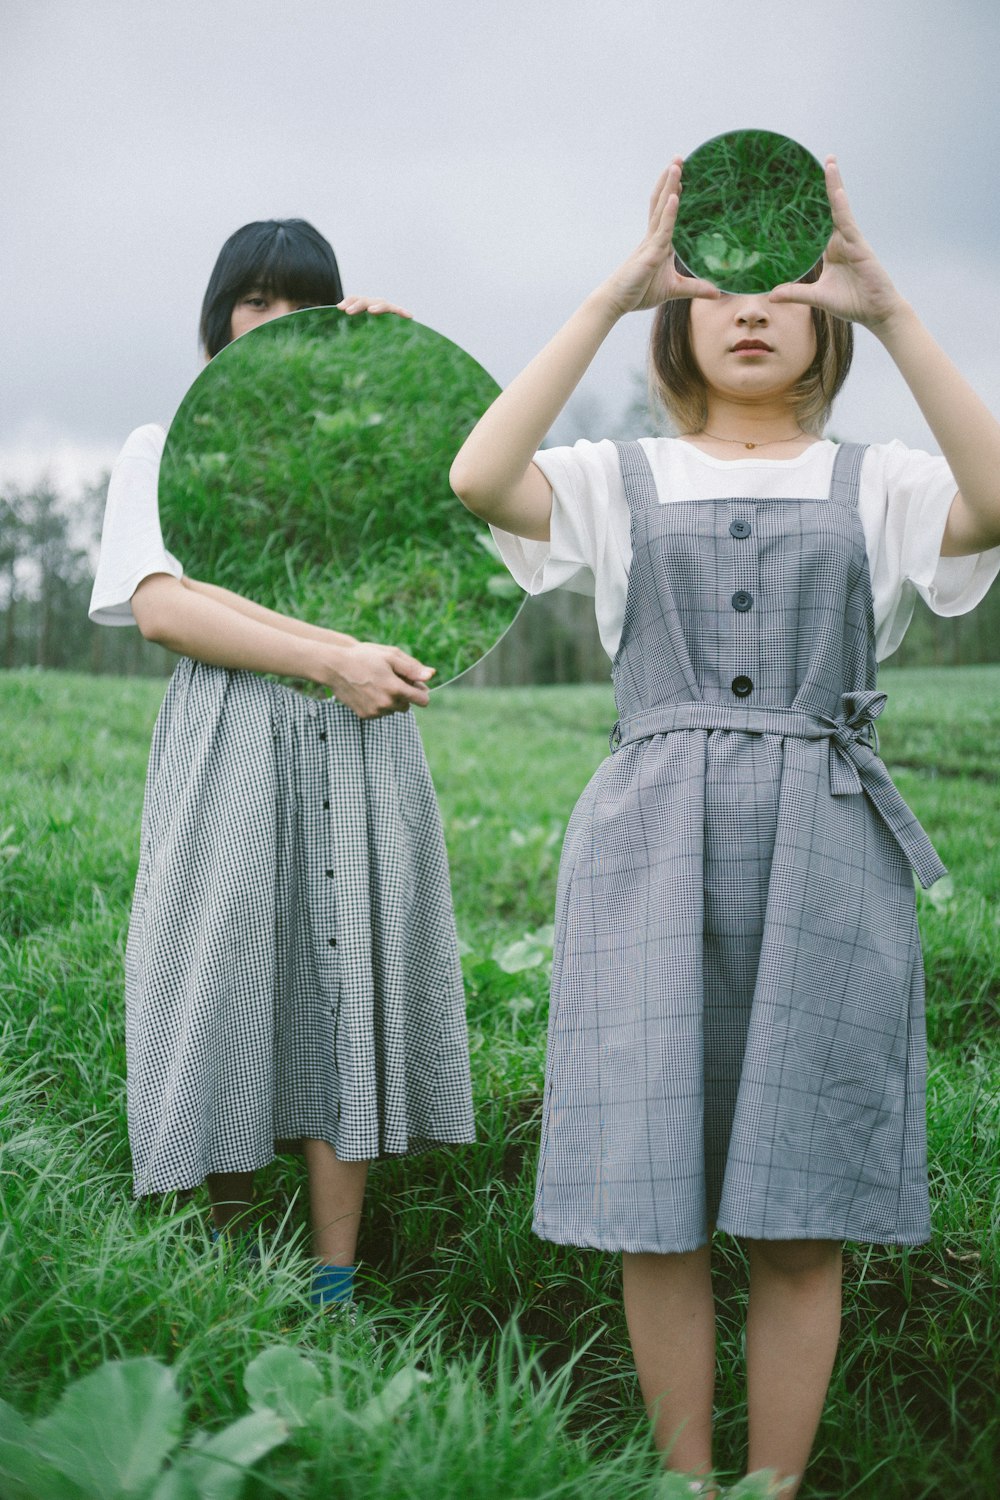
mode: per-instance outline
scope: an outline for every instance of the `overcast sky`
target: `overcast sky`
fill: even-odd
[[[462,346],[505,384],[590,291],[642,237],[649,191],[665,162],[725,130],[755,126],[791,135],[819,156],[836,151],[858,221],[898,285],[994,411],[1000,409],[1000,226],[998,78],[1000,9],[993,1],[818,0],[814,3],[645,0],[422,0],[422,4],[348,0],[143,0],[0,0],[0,297],[4,332],[0,398],[0,479],[28,481],[47,466],[67,484],[111,462],[131,427],[170,418],[200,368],[195,329],[205,284],[223,239],[251,218],[305,216],[334,243],[348,291],[386,294]],[[869,334],[859,329],[855,368],[833,417],[836,435],[937,448],[902,380]],[[575,427],[618,419],[643,365],[648,315],[632,315],[615,331],[580,390]]]

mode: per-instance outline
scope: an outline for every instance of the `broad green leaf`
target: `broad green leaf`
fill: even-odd
[[[201,1493],[191,1475],[182,1466],[171,1468],[164,1473],[150,1495],[148,1500],[201,1500]]]
[[[953,877],[947,874],[940,878],[932,885],[928,889],[920,891],[921,897],[936,910],[946,914],[953,908],[955,901],[955,889]]]
[[[0,1492],[6,1500],[36,1500],[43,1495],[48,1500],[79,1500],[83,1492],[69,1479],[40,1456],[31,1427],[12,1406],[0,1399]]]
[[[107,1362],[68,1387],[51,1413],[34,1425],[34,1436],[41,1453],[79,1488],[79,1492],[99,1500],[143,1494],[158,1475],[165,1459],[180,1440],[184,1407],[171,1370],[153,1358],[145,1357]]]
[[[266,1350],[248,1365],[244,1373],[244,1385],[254,1409],[267,1409],[276,1413],[292,1427],[307,1426],[312,1408],[325,1391],[321,1374],[309,1360],[289,1347],[281,1345]]]
[[[494,951],[494,957],[500,968],[509,973],[515,973],[542,965],[546,958],[546,950],[530,938],[526,937]]]
[[[353,1417],[361,1425],[370,1429],[380,1426],[396,1417],[420,1386],[430,1381],[430,1375],[414,1366],[407,1366],[394,1375],[380,1393],[373,1397]]]
[[[176,1467],[184,1476],[191,1479],[201,1500],[237,1500],[244,1486],[247,1468],[288,1438],[288,1424],[275,1413],[266,1409],[253,1412],[211,1436],[197,1435],[192,1444],[177,1460]]]
[[[515,942],[507,945],[499,944],[494,947],[492,954],[494,960],[505,973],[516,973],[525,969],[538,967],[551,959],[554,940],[554,924],[546,924]]]

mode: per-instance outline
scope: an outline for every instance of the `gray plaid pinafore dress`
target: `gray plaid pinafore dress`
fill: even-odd
[[[126,1035],[128,1116],[136,1195],[198,1186],[209,1173],[253,1170],[270,1162],[276,1150],[308,1138],[324,1139],[343,1160],[369,1159],[474,1139],[464,1000],[447,860],[438,806],[413,711],[363,721],[334,699],[317,700],[249,671],[231,670],[184,658],[176,666],[155,725],[145,789],[138,868],[126,946]]]
[[[705,1243],[710,1222],[734,1235],[767,1239],[824,1238],[911,1244],[928,1240],[923,979],[911,863],[925,886],[945,871],[877,756],[872,722],[885,703],[876,689],[872,596],[864,535],[857,506],[863,446],[839,447],[828,499],[750,498],[660,502],[641,446],[621,444],[619,454],[631,516],[632,556],[621,641],[612,669],[619,718],[607,757],[584,790],[570,819],[560,865],[542,1134],[533,1228],[556,1242],[630,1252],[684,1252]]]

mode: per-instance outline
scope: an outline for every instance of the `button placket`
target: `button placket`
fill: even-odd
[[[335,862],[331,860],[332,851],[331,830],[328,820],[323,820],[323,832],[326,856],[323,867],[324,874],[323,885],[324,919],[327,932],[327,947],[332,950],[337,949],[336,922],[337,915],[335,893]],[[320,751],[322,766],[322,786],[325,794],[322,799],[322,810],[329,811],[332,802],[329,795],[330,757],[329,752]],[[328,731],[317,724],[317,738],[320,745],[328,741]],[[330,1005],[331,1013],[336,1018],[339,1005]],[[312,710],[314,717],[318,717],[318,709]]]
[[[733,647],[731,657],[730,690],[737,699],[744,699],[752,694],[758,674],[759,640],[758,600],[759,586],[759,516],[752,502],[741,502],[733,504],[728,525],[728,537],[733,559],[732,573],[733,589],[729,600]]]

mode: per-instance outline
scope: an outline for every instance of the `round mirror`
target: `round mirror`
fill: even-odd
[[[504,567],[486,524],[467,511],[449,488],[448,469],[463,440],[500,388],[467,353],[433,330],[397,315],[345,314],[334,307],[309,308],[264,323],[230,343],[203,370],[185,397],[169,429],[160,470],[158,498],[163,541],[192,578],[224,587],[297,620],[403,648],[437,671],[432,686],[441,686],[477,662],[509,627],[526,597]],[[309,694],[327,696],[325,688],[297,682]]]
[[[796,141],[774,132],[747,129],[729,132],[709,140],[685,158],[679,207],[674,235],[674,249],[682,270],[709,280],[726,293],[765,293],[782,283],[799,280],[814,267],[822,255],[833,229],[822,164]]]

